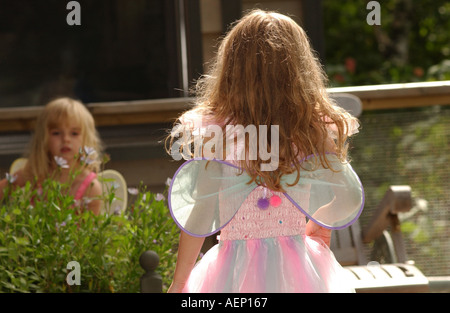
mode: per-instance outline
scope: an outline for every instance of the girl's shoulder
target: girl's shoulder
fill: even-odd
[[[95,176],[90,182],[90,189],[89,187],[86,195],[90,197],[98,196],[102,194],[102,186],[100,182],[97,178],[97,176],[93,171],[92,173],[96,175]]]
[[[88,200],[85,205],[86,205],[85,209],[92,211],[95,215],[99,215],[101,210],[102,202],[100,198],[103,192],[101,183],[97,178],[97,174],[94,172],[89,172],[84,178],[82,182],[77,191],[76,198],[80,199],[82,198]]]
[[[80,203],[83,208],[94,212],[95,216],[99,214],[101,209],[101,202],[100,197],[102,194],[102,188],[101,184],[97,178],[97,174],[95,172],[91,171],[85,169],[77,176],[73,183],[72,188],[72,193],[73,191],[75,201]]]
[[[211,114],[207,113],[197,109],[193,109],[184,113],[180,116],[178,120],[180,125],[186,128],[191,129],[198,129],[207,128],[213,125],[223,126],[225,122],[222,122],[215,117]]]
[[[80,199],[84,196],[88,196],[88,197],[100,195],[102,191],[101,189],[101,185],[97,178],[97,174],[94,172],[86,170],[80,173],[74,182],[76,188],[75,199]]]

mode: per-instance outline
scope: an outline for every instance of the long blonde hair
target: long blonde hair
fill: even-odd
[[[36,178],[40,182],[49,176],[53,161],[53,157],[49,154],[48,141],[50,129],[70,121],[80,126],[83,146],[94,148],[96,155],[90,157],[94,161],[85,165],[88,170],[97,172],[99,171],[101,160],[102,146],[101,141],[95,126],[95,122],[93,117],[84,104],[76,100],[66,97],[56,99],[48,103],[37,119],[34,134],[28,154],[28,162],[24,169],[25,177],[29,180]]]
[[[265,172],[260,170],[263,161],[259,158],[255,160],[242,160],[241,165],[257,184],[262,184],[273,190],[282,190],[280,180],[283,175],[297,171],[297,182],[301,166],[300,159],[311,154],[319,156],[320,163],[325,167],[330,167],[325,156],[326,149],[331,143],[333,150],[343,162],[346,158],[349,123],[356,119],[333,103],[326,90],[327,79],[318,59],[314,53],[304,30],[292,19],[279,13],[254,10],[239,20],[224,38],[220,45],[215,59],[211,66],[208,74],[200,78],[195,87],[197,105],[180,117],[176,123],[182,123],[184,116],[197,115],[216,121],[221,125],[231,124],[238,125],[279,125],[279,166],[275,171]],[[330,139],[330,127],[336,129],[335,140]],[[266,141],[270,143],[270,131]]]

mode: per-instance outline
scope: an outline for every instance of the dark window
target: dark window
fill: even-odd
[[[179,41],[178,2],[174,0],[79,0],[81,11],[81,25],[68,26],[66,19],[71,10],[65,8],[69,1],[57,0],[0,0],[0,107],[28,106],[41,105],[58,96],[71,96],[79,99],[86,103],[178,97],[183,95],[182,90]]]

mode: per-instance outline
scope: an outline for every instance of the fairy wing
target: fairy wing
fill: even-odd
[[[215,233],[226,225],[234,216],[252,190],[257,187],[256,183],[249,183],[250,177],[236,166],[225,161],[217,160],[193,159],[186,162],[178,169],[173,178],[169,190],[169,206],[172,216],[179,227],[189,234],[202,237]],[[357,175],[348,163],[341,163],[334,154],[325,155],[333,170],[322,167],[315,157],[309,157],[302,163],[304,170],[300,171],[300,180],[295,184],[296,173],[284,176],[282,180],[283,187],[287,191],[283,194],[300,210],[311,219],[322,226],[332,229],[339,229],[350,225],[360,216],[364,203],[364,197],[363,188]]]
[[[355,222],[361,213],[364,206],[364,190],[359,178],[351,166],[348,162],[342,163],[335,154],[329,154],[325,155],[331,168],[324,168],[315,156],[309,157],[301,164],[305,170],[300,171],[300,178],[297,184],[285,188],[285,196],[299,209],[311,219],[318,224],[329,229],[340,229],[348,226]],[[283,183],[287,186],[292,185],[295,180],[296,175],[292,174],[283,178]]]
[[[248,184],[250,177],[246,174],[241,172],[239,168],[227,162],[218,160],[197,159],[193,159],[182,164],[173,177],[169,191],[169,207],[173,218],[179,227],[189,234],[202,237],[210,235],[216,232],[225,226],[233,217],[251,191],[256,188],[256,184]]]

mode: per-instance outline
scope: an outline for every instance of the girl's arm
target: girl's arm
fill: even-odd
[[[3,193],[4,194],[3,190],[5,189],[8,184],[8,182],[6,178],[2,180],[0,180],[0,201],[3,197]]]
[[[181,292],[197,260],[200,251],[202,246],[205,239],[204,237],[194,237],[188,234],[181,230],[178,252],[177,261],[173,281],[168,291],[169,293]]]
[[[330,247],[331,237],[331,230],[323,227],[317,224],[313,221],[309,220],[306,226],[305,234],[308,236],[318,238],[322,240],[324,244]]]

